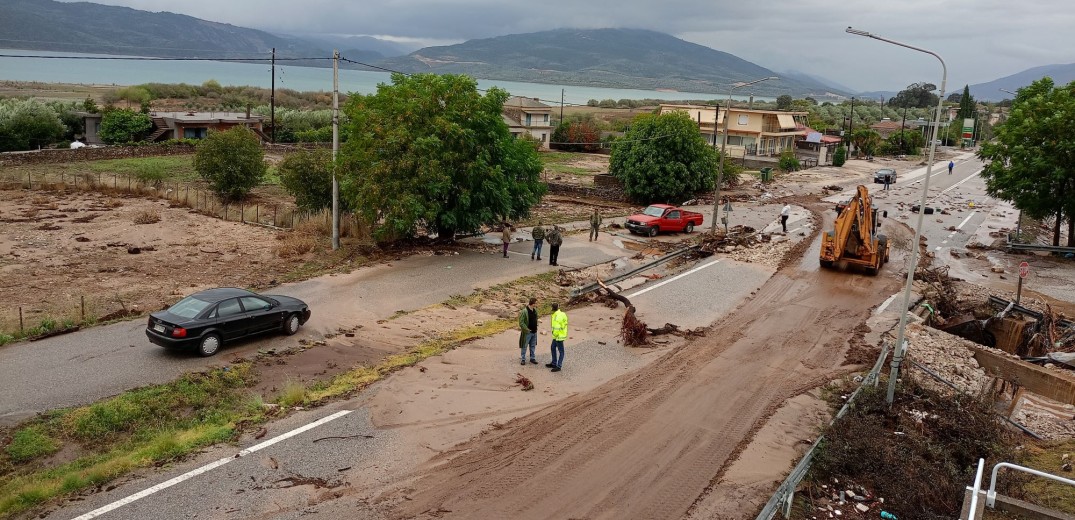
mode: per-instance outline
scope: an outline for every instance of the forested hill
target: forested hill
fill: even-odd
[[[731,83],[779,75],[771,70],[728,53],[685,41],[664,33],[635,29],[559,29],[548,31],[472,40],[456,45],[424,48],[405,56],[384,60],[379,65],[407,72],[465,73],[482,78],[623,88],[668,89],[683,91],[723,93]],[[749,90],[760,96],[776,96],[786,93],[796,97],[823,96],[827,89],[815,82],[808,83],[789,77],[759,84]]]

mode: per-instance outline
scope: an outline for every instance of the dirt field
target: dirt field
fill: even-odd
[[[18,307],[23,307],[26,326],[33,326],[46,317],[80,321],[80,297],[86,297],[86,317],[106,317],[125,310],[156,310],[190,292],[213,286],[261,287],[302,264],[302,256],[284,260],[274,253],[277,232],[264,228],[216,219],[191,212],[188,208],[172,207],[167,201],[135,197],[114,196],[96,192],[7,190],[0,200],[0,330],[18,330]],[[149,221],[159,218],[158,222],[139,224],[138,220]]]

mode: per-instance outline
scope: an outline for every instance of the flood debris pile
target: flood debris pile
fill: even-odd
[[[789,240],[773,241],[774,235],[767,233],[759,233],[753,227],[739,225],[730,228],[726,234],[723,230],[704,235],[700,241],[697,256],[702,257],[710,256],[716,253],[725,254],[734,260],[747,263],[755,263],[777,268],[781,263],[792,246]]]
[[[945,395],[912,381],[904,381],[891,408],[885,402],[885,385],[865,387],[848,413],[830,428],[801,491],[797,493],[793,518],[878,518],[883,510],[902,519],[954,518],[959,515],[965,485],[973,481],[978,458],[1013,461],[1021,438],[997,420],[990,406],[969,395]],[[850,385],[834,392],[839,405],[851,390]],[[1000,486],[1011,486],[1015,480],[1004,479]],[[1000,492],[1010,494],[1010,488]]]
[[[959,337],[926,328],[920,324],[909,324],[906,331],[906,337],[912,348],[908,350],[910,359],[920,364],[953,385],[961,392],[976,396],[981,396],[989,379],[987,375],[975,359],[971,347],[973,342]],[[947,385],[931,377],[919,377],[921,384],[935,391],[941,392],[948,391]]]

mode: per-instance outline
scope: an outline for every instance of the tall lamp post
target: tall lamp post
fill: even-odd
[[[1022,213],[1022,209],[1020,209],[1017,222],[1016,240],[1021,240],[1021,233]],[[1007,89],[1001,88],[997,89],[1001,91],[1012,95],[1013,99],[1018,96],[1018,93]]]
[[[929,184],[935,157],[936,139],[931,139],[926,173],[921,197],[920,206],[923,210],[919,211],[913,239],[911,243],[911,252],[909,256],[905,286],[895,349],[893,355],[886,397],[887,404],[891,405],[894,399],[895,387],[899,374],[899,368],[906,351],[905,333],[910,304],[910,298],[915,270],[917,264],[919,244],[922,229],[924,210],[927,203]],[[942,80],[938,97],[938,103],[936,112],[934,116],[934,129],[939,128],[939,120],[946,86],[947,70],[944,60],[936,53],[928,50],[885,38],[863,31],[847,27],[846,32],[852,34],[867,37],[931,55],[940,61],[942,68]]]
[[[754,85],[767,80],[778,80],[779,78],[775,76],[771,76],[747,82],[740,82],[735,84],[729,89],[728,96],[728,101],[725,109],[724,128],[723,128],[721,149],[718,168],[718,174],[714,193],[713,212],[713,216],[711,224],[711,232],[715,233],[720,201],[720,190],[722,182],[728,132],[732,92],[736,89],[747,86]],[[719,105],[716,110],[719,112]]]

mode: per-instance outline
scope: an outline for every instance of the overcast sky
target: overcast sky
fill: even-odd
[[[822,0],[783,0],[760,2],[736,2],[704,0],[545,0],[541,2],[511,0],[225,0],[95,0],[100,3],[154,11],[171,11],[215,21],[285,33],[322,33],[387,36],[430,44],[455,43],[470,39],[567,27],[589,28],[624,27],[657,30],[729,53],[776,71],[796,70],[819,76],[861,91],[898,90],[919,80],[940,84],[941,71],[936,58],[863,37],[844,33],[848,25],[937,52],[946,60],[949,72],[948,91],[961,90],[963,85],[988,81],[1040,65],[1075,62],[1075,5],[1068,0],[944,0],[869,1],[836,3]]]

